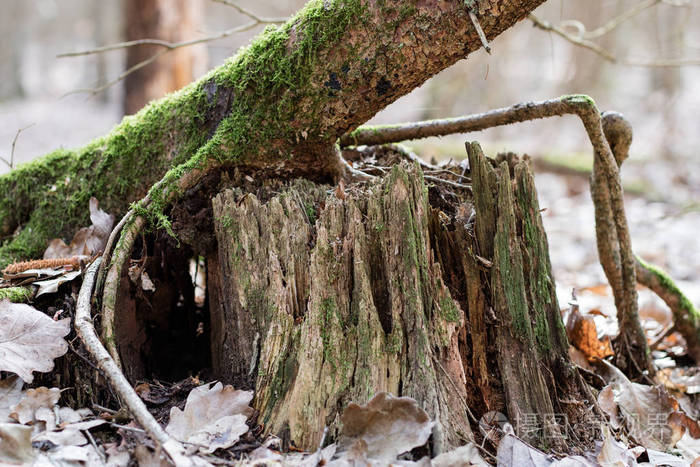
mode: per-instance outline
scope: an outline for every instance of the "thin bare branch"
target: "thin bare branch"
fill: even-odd
[[[599,27],[591,31],[584,31],[582,37],[586,39],[593,39],[598,38],[611,32],[624,23],[628,21],[647,9],[655,6],[662,2],[662,0],[648,0],[641,2]]]
[[[140,40],[135,40],[123,42],[81,51],[69,52],[62,53],[55,56],[58,58],[63,58],[81,56],[103,53],[141,45],[155,45],[164,47],[169,49],[176,48],[177,44],[162,40],[156,39],[138,39]]]
[[[156,53],[150,57],[140,62],[139,62],[122,73],[114,79],[104,84],[94,88],[81,88],[65,93],[62,97],[74,94],[83,93],[97,94],[107,89],[121,81],[134,72],[148,65],[153,62],[158,58],[173,49],[165,49]]]
[[[592,31],[586,31],[585,27],[580,21],[567,21],[557,26],[532,14],[528,15],[534,26],[540,29],[554,33],[571,43],[577,46],[589,49],[611,63],[634,67],[661,68],[671,67],[692,66],[700,65],[700,59],[685,58],[673,59],[640,59],[620,58],[610,51],[589,40],[603,36],[646,9],[661,3],[677,6],[682,6],[688,3],[683,1],[675,2],[668,0],[648,0],[641,3],[602,26]],[[565,31],[563,27],[573,27],[578,32],[574,35]]]
[[[543,20],[532,14],[528,14],[528,18],[532,21],[534,26],[543,30],[555,33],[569,42],[575,45],[591,50],[612,63],[618,63],[618,59],[610,52],[592,42],[581,37],[574,36],[566,32],[559,27],[552,24],[545,20]]]
[[[9,166],[10,170],[14,169],[14,158],[16,143],[20,134],[25,130],[35,125],[35,122],[22,128],[18,129],[14,137],[12,143],[11,148],[10,161],[0,156],[0,161],[4,162],[5,164]]]
[[[233,8],[242,14],[257,22],[261,23],[278,24],[284,23],[288,18],[270,18],[260,17],[248,10],[242,7],[235,3],[231,0],[211,0],[212,2],[223,4]]]
[[[101,258],[97,258],[88,269],[84,277],[77,301],[75,322],[76,332],[87,350],[92,356],[110,384],[134,417],[154,441],[161,445],[164,450],[175,464],[185,466],[194,465],[192,460],[186,456],[184,447],[167,433],[163,429],[148,411],[145,405],[104,347],[97,336],[91,316],[91,304],[92,292]]]
[[[128,41],[86,50],[59,54],[58,58],[82,56],[103,53],[143,45],[156,45],[164,48],[149,57],[137,63],[112,80],[94,88],[85,88],[74,90],[65,95],[81,93],[97,94],[113,86],[138,70],[152,63],[160,57],[173,50],[181,48],[214,41],[222,39],[238,33],[244,32],[263,24],[279,24],[285,22],[286,18],[269,18],[259,17],[251,12],[225,0],[212,0],[220,3],[224,3],[235,8],[243,14],[252,19],[250,22],[206,37],[179,42],[172,42],[156,39],[143,39]]]

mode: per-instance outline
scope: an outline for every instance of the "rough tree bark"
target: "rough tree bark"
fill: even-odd
[[[267,432],[283,434],[299,447],[316,448],[325,426],[337,433],[340,412],[348,401],[364,402],[380,389],[416,398],[437,422],[432,444],[436,453],[470,439],[478,417],[492,410],[505,412],[525,439],[541,447],[566,452],[577,443],[564,442],[564,434],[589,443],[596,402],[568,357],[568,345],[556,302],[546,240],[529,167],[510,154],[495,162],[485,158],[477,144],[468,145],[474,197],[462,196],[444,204],[433,198],[419,168],[395,167],[387,177],[344,192],[340,184],[331,196],[327,184],[343,176],[345,168],[334,145],[339,137],[368,119],[378,110],[482,45],[462,1],[416,1],[314,0],[284,26],[266,31],[248,48],[198,82],[124,120],[111,134],[75,151],[61,150],[0,179],[0,234],[8,238],[0,250],[0,262],[37,255],[51,237],[70,232],[83,222],[88,198],[96,195],[108,210],[122,214],[130,203],[149,193],[151,205],[138,213],[177,233],[183,245],[207,255],[210,324],[211,362],[215,376],[241,387],[255,387],[258,419]],[[147,327],[138,324],[169,326],[168,306],[188,297],[170,260],[187,255],[148,244],[143,249],[163,255],[148,262],[159,296],[148,298],[124,276],[119,289],[115,336],[124,370],[133,379],[143,374]],[[491,40],[540,4],[542,0],[479,0],[475,8],[486,36]],[[192,230],[192,217],[212,210],[215,241],[205,243],[207,224]],[[172,212],[165,210],[185,175],[196,180]],[[266,189],[265,181],[277,180],[276,190]]]

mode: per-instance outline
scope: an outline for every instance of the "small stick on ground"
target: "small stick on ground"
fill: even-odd
[[[76,309],[75,325],[77,333],[87,350],[95,360],[97,365],[104,373],[109,383],[136,420],[145,430],[153,440],[159,444],[177,466],[187,466],[194,465],[192,460],[186,456],[184,447],[176,440],[166,433],[155,419],[148,411],[145,405],[136,393],[107,351],[100,342],[92,322],[91,313],[91,301],[92,291],[101,259],[97,258],[86,272],[79,294]]]

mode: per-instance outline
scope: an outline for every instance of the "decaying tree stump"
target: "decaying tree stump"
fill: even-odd
[[[415,398],[437,422],[432,441],[436,453],[469,440],[477,418],[489,411],[504,411],[524,439],[548,449],[565,450],[564,437],[574,435],[580,442],[592,439],[582,429],[594,416],[595,401],[568,358],[568,345],[556,300],[547,247],[530,168],[513,155],[499,156],[498,162],[484,157],[477,143],[468,144],[474,196],[460,196],[447,201],[438,187],[427,185],[419,167],[395,166],[388,175],[369,184],[337,189],[300,180],[279,192],[259,196],[236,189],[225,190],[212,199],[217,250],[207,256],[213,369],[218,377],[239,387],[254,387],[258,420],[268,432],[285,435],[299,447],[316,448],[327,426],[332,436],[338,432],[340,412],[351,401],[364,403],[380,390]]]

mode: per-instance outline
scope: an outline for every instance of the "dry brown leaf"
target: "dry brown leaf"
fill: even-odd
[[[160,449],[154,452],[144,445],[138,445],[134,450],[134,456],[139,467],[171,467],[172,463],[168,459],[164,452]],[[212,467],[213,465],[203,458],[198,456],[189,456],[189,460],[193,467]],[[258,466],[257,464],[252,464]]]
[[[263,446],[261,446],[250,452],[248,457],[254,461],[275,462],[280,462],[284,460],[284,457],[279,453]]]
[[[68,282],[72,281],[77,278],[81,276],[81,271],[69,271],[64,273],[57,277],[50,279],[41,281],[33,282],[34,285],[38,286],[38,289],[36,293],[36,297],[44,294],[51,293],[56,293],[61,285]]]
[[[349,404],[341,416],[342,428],[342,434],[341,445],[346,449],[364,443],[366,447],[365,453],[368,458],[386,462],[394,460],[400,454],[422,445],[428,440],[434,424],[426,412],[420,407],[414,399],[407,397],[395,397],[385,392],[380,392],[364,406],[360,406],[354,403]]]
[[[676,445],[675,450],[681,454],[687,462],[692,462],[699,458],[700,458],[700,440],[694,439],[686,432],[681,439]]]
[[[688,467],[688,461],[681,457],[674,455],[653,450],[647,448],[646,452],[649,458],[650,464],[655,466],[674,467]]]
[[[208,384],[195,388],[189,393],[185,407],[183,411],[176,407],[171,408],[169,423],[165,430],[180,441],[200,446],[199,451],[205,453],[210,453],[219,448],[229,447],[236,443],[241,435],[248,431],[247,420],[253,411],[248,405],[253,396],[253,392],[236,390],[230,385],[224,386],[219,382],[210,389]]]
[[[131,461],[131,455],[128,449],[119,446],[115,443],[105,443],[101,446],[105,449],[105,453],[108,457],[107,462],[107,466],[112,467],[128,467]]]
[[[14,375],[0,381],[0,423],[4,423],[10,421],[10,415],[14,406],[19,403],[23,396],[22,388],[23,386],[23,382],[18,376]]]
[[[93,412],[87,408],[83,408],[76,410],[69,407],[60,407],[58,411],[59,417],[59,423],[62,428],[69,424],[86,423],[91,423],[89,422],[81,422],[84,418],[94,416]]]
[[[596,285],[578,289],[580,292],[587,291],[597,295],[604,296],[611,296],[611,290],[609,284],[600,284]]]
[[[595,322],[592,316],[585,316],[580,313],[578,306],[573,306],[571,312],[568,317],[566,327],[568,336],[571,343],[584,354],[589,361],[593,361],[613,355],[612,349],[609,336],[602,340],[599,339]]]
[[[591,372],[595,372],[594,368],[590,364],[586,356],[578,349],[572,345],[569,345],[569,356],[572,362],[582,368]]]
[[[695,394],[700,393],[700,373],[698,367],[693,367],[689,368],[671,368],[656,372],[660,375],[657,379],[669,389],[687,393],[688,394]]]
[[[53,369],[54,364],[53,360],[65,354],[69,348],[64,338],[70,331],[70,318],[55,321],[29,305],[24,304],[12,303],[8,300],[2,300],[0,304],[0,370],[12,372],[28,383],[33,381],[32,371],[47,372]]]
[[[622,423],[619,417],[619,412],[618,405],[615,401],[615,393],[612,385],[606,385],[600,392],[598,396],[598,406],[608,415],[611,426],[615,429],[619,429]]]
[[[60,390],[57,388],[40,387],[35,389],[28,389],[19,404],[14,407],[10,417],[22,424],[38,421],[45,417],[36,418],[37,412],[43,409],[47,409],[53,412],[53,408],[57,403],[60,397]]]
[[[0,423],[0,463],[5,464],[24,464],[31,465],[36,456],[32,447],[31,438],[32,428],[14,423]]]
[[[171,465],[166,456],[162,451],[158,452],[154,452],[144,445],[139,445],[134,450],[134,456],[137,462],[140,467],[169,467]]]
[[[48,441],[58,446],[82,446],[88,443],[88,441],[82,433],[78,430],[63,430],[59,431],[42,431],[36,434],[32,438],[32,442]]]
[[[606,378],[611,389],[604,388],[601,393],[609,394],[612,390],[614,402],[618,405],[620,417],[625,423],[630,434],[644,447],[661,451],[666,451],[675,445],[678,440],[682,437],[689,419],[680,415],[679,405],[675,398],[671,397],[663,385],[649,386],[631,382],[621,371],[609,363],[602,361],[607,370]],[[604,404],[606,411],[611,410],[609,401]],[[671,418],[674,413],[678,414]]]
[[[93,446],[89,444],[82,446],[60,446],[47,452],[41,452],[32,467],[78,466],[88,466],[103,465],[102,459]]]
[[[675,430],[681,430],[680,435],[677,435],[677,439],[683,436],[684,432],[680,427],[685,428],[691,437],[695,439],[700,439],[700,427],[697,421],[689,417],[684,413],[677,410],[669,415],[669,425]]]
[[[524,442],[514,435],[508,434],[500,441],[497,451],[497,455],[498,465],[516,466],[523,467],[549,467],[552,462],[544,453]]]
[[[81,228],[74,236],[70,245],[66,245],[62,239],[55,239],[51,241],[44,254],[44,259],[63,258],[79,255],[86,255],[91,256],[103,250],[110,234],[114,221],[114,217],[99,208],[97,198],[91,197],[89,203],[90,217],[92,224],[90,227]]]

